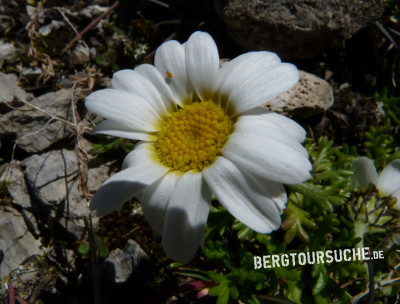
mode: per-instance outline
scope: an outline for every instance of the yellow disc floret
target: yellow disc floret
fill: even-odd
[[[229,135],[232,131],[232,121],[222,108],[217,104],[212,101],[200,101],[185,106],[165,119],[154,143],[156,154],[161,163],[175,171],[186,172],[192,170],[197,171],[201,171],[212,164],[225,144]]]

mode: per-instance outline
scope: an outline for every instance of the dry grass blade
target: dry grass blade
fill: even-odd
[[[118,6],[119,2],[120,1],[116,1],[107,11],[102,14],[91,23],[85,28],[69,42],[69,44],[62,50],[61,55],[63,54],[74,45],[77,40],[78,40],[92,28],[96,25],[106,16],[110,13]]]

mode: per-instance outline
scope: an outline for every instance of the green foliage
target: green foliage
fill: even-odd
[[[381,126],[377,127],[371,127],[369,131],[365,133],[366,140],[364,144],[368,151],[367,155],[371,158],[375,160],[375,166],[378,168],[382,168],[390,162],[395,159],[400,158],[399,144],[392,133],[393,127],[392,127],[389,119],[386,119]]]
[[[396,124],[400,124],[400,117],[399,119],[400,112],[399,108],[400,104],[400,97],[393,95],[389,93],[389,89],[387,87],[383,89],[381,93],[376,95],[376,99],[382,101],[384,110],[388,117]]]
[[[94,244],[91,245],[90,242],[84,242],[80,243],[77,249],[80,255],[81,254],[83,258],[88,258],[93,250],[97,253],[97,257],[100,259],[106,259],[109,253],[109,250],[103,243],[94,231],[93,234]]]
[[[105,19],[104,26],[105,33],[107,37],[113,37],[110,39],[105,39],[104,44],[99,46],[97,49],[97,56],[95,59],[96,64],[106,73],[112,73],[124,68],[132,68],[136,65],[143,63],[145,55],[149,52],[151,48],[149,44],[154,38],[156,29],[151,21],[147,20],[141,15],[140,18],[132,19],[131,24],[128,29],[124,31],[120,28],[116,27],[113,23]]]
[[[237,300],[248,303],[348,303],[356,299],[364,299],[369,283],[367,263],[357,260],[327,262],[301,265],[297,262],[284,265],[284,257],[304,253],[320,252],[367,247],[381,250],[382,241],[392,230],[394,218],[398,216],[391,209],[393,199],[380,197],[373,185],[365,193],[358,189],[354,189],[352,164],[359,154],[356,148],[347,146],[337,147],[324,136],[316,141],[307,138],[305,144],[313,164],[312,179],[302,184],[288,186],[288,202],[282,218],[282,228],[270,234],[258,234],[234,218],[221,206],[211,208],[208,224],[206,229],[203,253],[212,269],[202,272],[202,279],[214,281],[217,285],[209,289],[208,295],[216,298],[217,303],[224,304]],[[397,157],[397,151],[388,127],[371,128],[362,153],[378,157],[374,160],[382,166]],[[393,243],[387,243],[385,251],[385,260],[371,260],[372,265],[375,270],[375,282],[388,280],[389,275],[400,276],[391,272],[400,259],[395,249],[399,247]],[[393,283],[376,291],[375,296],[377,300],[393,296]],[[269,256],[269,268],[259,267],[262,263],[256,267],[255,258],[262,260],[263,256]],[[186,275],[198,278],[198,270],[186,270]],[[279,261],[271,262],[271,255],[276,255]],[[384,151],[379,153],[377,146]]]
[[[112,139],[108,139],[101,142],[102,143],[94,144],[92,147],[91,153],[94,154],[105,154],[111,152],[115,152],[115,150],[122,149],[124,153],[128,153],[133,149],[134,145],[131,141],[128,140],[123,138],[119,138],[115,139],[114,138]]]

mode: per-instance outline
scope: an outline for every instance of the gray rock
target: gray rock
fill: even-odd
[[[324,80],[312,74],[302,71],[300,73],[300,80],[293,88],[287,91],[263,105],[261,107],[271,111],[277,112],[288,116],[309,117],[327,110],[333,105],[334,100],[332,87]]]
[[[42,74],[43,72],[41,68],[37,67],[35,68],[23,68],[21,73],[23,78],[25,78],[30,81],[34,81],[38,79]]]
[[[89,216],[88,201],[78,186],[78,164],[75,152],[63,149],[64,150],[57,150],[42,154],[36,154],[24,160],[25,172],[26,180],[31,188],[34,199],[39,201],[42,205],[37,212],[47,213],[50,217],[76,238],[80,239],[86,230],[85,219]],[[100,166],[102,167],[89,169],[88,176],[88,187],[90,191],[97,190],[100,186],[109,176],[107,165]],[[98,218],[93,218],[93,225],[97,226]]]
[[[7,190],[12,199],[12,204],[16,206],[19,211],[20,209],[20,214],[24,219],[26,225],[30,232],[37,238],[40,234],[36,218],[32,212],[32,208],[30,196],[26,185],[25,180],[24,173],[21,167],[21,163],[18,161],[11,161],[7,166],[3,173],[0,177],[0,182],[4,180],[7,182]]]
[[[111,251],[109,255],[105,261],[103,265],[103,272],[106,275],[114,275],[114,283],[122,283],[126,282],[129,277],[136,272],[139,265],[150,258],[147,255],[134,240],[129,239],[126,244],[122,251],[118,248]]]
[[[102,165],[97,168],[90,168],[88,171],[88,179],[87,184],[89,191],[93,192],[97,191],[100,187],[110,176],[110,163],[109,163]]]
[[[0,110],[5,107],[5,104],[8,103],[13,106],[18,106],[17,99],[21,99],[29,101],[32,95],[27,93],[18,86],[18,79],[16,75],[12,74],[5,74],[0,71]]]
[[[2,68],[5,61],[12,59],[12,58],[15,53],[15,48],[13,44],[11,43],[7,43],[0,39],[0,68]]]
[[[95,5],[91,5],[82,9],[83,10],[79,11],[79,15],[83,16],[89,19],[94,18],[99,15],[107,11],[108,8],[106,7],[102,7],[96,4]]]
[[[25,172],[27,180],[35,193],[36,197],[43,202],[50,205],[58,204],[65,199],[70,189],[68,186],[77,173],[77,161],[74,153],[75,152],[63,149],[64,150],[57,150],[42,154],[35,154],[23,161],[23,165],[26,167]]]
[[[24,221],[23,217],[19,214],[15,212],[0,209],[0,247],[4,254],[4,258],[0,265],[0,278],[2,278],[14,269],[28,257],[37,254],[43,254],[40,241],[34,238],[27,228]]]
[[[74,151],[63,150],[53,151],[46,153],[40,155],[36,154],[24,160],[23,163],[26,168],[25,173],[28,182],[32,190],[34,197],[44,205],[40,207],[43,213],[47,212],[51,219],[58,223],[75,237],[79,238],[83,235],[85,228],[84,218],[88,216],[89,212],[86,200],[78,188],[77,181],[77,161]],[[46,215],[42,215],[38,214],[39,218]]]
[[[70,136],[73,132],[73,128],[65,123],[53,118],[48,114],[35,109],[28,105],[24,106],[0,116],[0,137],[16,137],[18,147],[27,152],[38,152],[42,151],[58,141]],[[58,91],[45,94],[31,101],[34,106],[65,120],[71,120],[71,99],[72,91],[68,89],[62,89]],[[8,98],[12,98],[10,93]]]
[[[81,44],[78,44],[70,54],[68,60],[70,65],[73,66],[79,65],[84,63],[89,62],[90,58],[90,51],[88,47]]]
[[[52,30],[56,30],[60,28],[61,27],[65,26],[65,22],[61,21],[52,20],[51,23],[43,26],[38,29],[39,34],[43,35],[41,36],[46,36],[50,34]]]
[[[285,59],[292,58],[308,58],[328,48],[342,47],[345,40],[376,19],[383,13],[385,6],[385,0],[344,0],[340,1],[332,0],[312,0],[308,1],[296,0],[289,1],[283,0],[214,0],[214,7],[226,26],[228,33],[236,43],[246,50],[270,50],[276,52]]]
[[[5,180],[7,183],[7,189],[9,193],[13,200],[13,203],[23,208],[31,208],[31,202],[30,198],[25,181],[24,177],[24,173],[21,167],[21,163],[18,161],[13,161],[9,163],[4,172],[0,177],[0,182]]]

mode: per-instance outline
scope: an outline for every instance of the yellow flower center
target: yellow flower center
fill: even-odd
[[[222,108],[217,104],[212,101],[200,101],[185,106],[184,109],[181,108],[165,119],[154,143],[156,154],[161,163],[175,171],[186,172],[192,170],[197,171],[201,171],[212,164],[221,151],[233,129],[232,125],[232,121]]]

